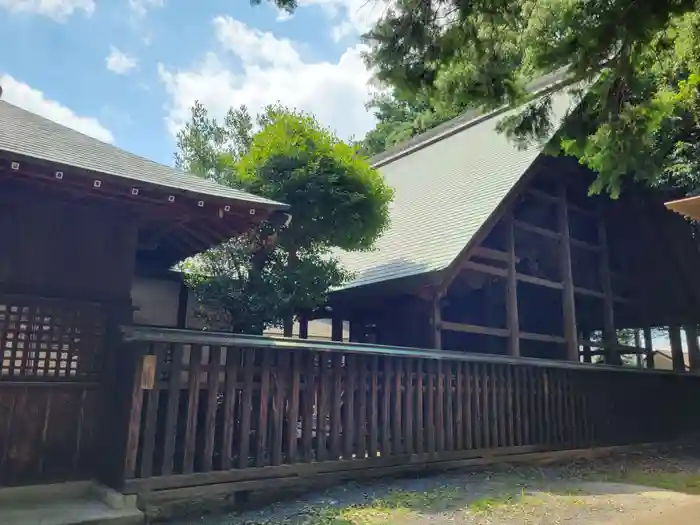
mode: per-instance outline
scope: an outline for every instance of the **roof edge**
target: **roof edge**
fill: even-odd
[[[378,168],[449,137],[464,130],[497,116],[513,108],[511,105],[505,105],[493,110],[484,110],[480,108],[472,109],[431,129],[409,139],[370,158],[369,161],[373,168]],[[573,83],[577,80],[569,75],[567,68],[560,68],[559,70],[531,81],[526,87],[527,92],[534,96],[556,91]]]

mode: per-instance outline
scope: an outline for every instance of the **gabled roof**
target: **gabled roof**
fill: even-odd
[[[375,251],[338,254],[342,264],[355,275],[355,279],[342,288],[351,288],[445,269],[450,265],[540,154],[543,147],[536,146],[520,149],[495,127],[502,118],[515,113],[518,109],[500,110],[467,119],[460,117],[444,125],[440,134],[432,131],[411,140],[410,144],[376,157],[373,161],[387,182],[396,192],[390,210],[391,224],[389,230],[378,240]],[[561,122],[574,105],[574,96],[564,89],[552,94],[552,107],[554,122]]]
[[[203,196],[234,200],[243,203],[275,208],[286,208],[286,205],[236,189],[220,185],[174,168],[154,162],[88,136],[6,102],[0,100],[0,150],[19,155],[129,180],[156,185],[169,189],[195,193]]]

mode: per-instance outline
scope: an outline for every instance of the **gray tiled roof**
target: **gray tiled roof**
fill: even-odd
[[[390,209],[391,223],[389,230],[378,240],[375,250],[370,252],[339,253],[340,260],[347,269],[355,273],[355,279],[343,288],[350,288],[445,269],[459,254],[541,152],[541,148],[536,146],[521,150],[495,129],[502,116],[511,114],[518,109],[473,118],[470,123],[460,119],[461,124],[456,132],[454,125],[442,139],[431,134],[427,145],[414,147],[397,156],[375,158],[375,164],[389,185],[395,189],[395,197]],[[561,122],[573,105],[573,96],[562,90],[552,95],[552,105],[555,121]]]
[[[0,150],[76,168],[88,170],[111,176],[157,185],[175,190],[191,192],[204,196],[235,200],[253,204],[280,208],[286,205],[239,190],[221,185],[141,157],[73,130],[4,101],[0,101]]]

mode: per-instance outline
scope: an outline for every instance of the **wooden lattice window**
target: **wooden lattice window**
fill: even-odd
[[[0,380],[19,379],[57,379],[78,380],[95,379],[100,369],[105,325],[104,315],[99,305],[20,297],[0,297],[0,346],[2,357],[0,369]]]

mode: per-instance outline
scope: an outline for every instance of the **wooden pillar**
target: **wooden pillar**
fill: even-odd
[[[365,342],[365,331],[366,327],[365,323],[355,320],[351,320],[349,328],[349,338],[350,342]]]
[[[508,213],[505,218],[507,233],[507,244],[508,260],[506,296],[507,325],[509,332],[509,338],[508,351],[509,355],[517,357],[520,356],[520,347],[519,343],[520,339],[517,293],[516,259],[515,248],[515,243],[514,220],[512,213]]]
[[[592,350],[590,345],[583,345],[583,349],[582,353],[583,357],[583,363],[592,363]],[[583,331],[581,335],[581,339],[586,342],[590,341],[591,334],[590,331]]]
[[[304,339],[308,339],[308,335],[309,321],[308,315],[302,314],[299,318],[299,338]]]
[[[293,318],[285,318],[283,324],[283,336],[286,337],[292,337],[293,335]]]
[[[182,329],[187,328],[187,315],[188,311],[189,289],[184,281],[180,286],[178,297],[177,325],[177,327]]]
[[[601,210],[598,222],[598,229],[600,248],[600,273],[602,281],[603,299],[603,341],[605,346],[606,364],[621,364],[621,360],[619,352],[617,348],[618,344],[614,319],[614,307],[610,268],[609,263],[609,255],[606,226],[604,217]]]
[[[343,319],[339,317],[335,316],[332,319],[332,341],[343,341]]]
[[[432,313],[433,342],[433,348],[438,349],[442,349],[442,332],[441,325],[442,321],[441,316],[441,296],[438,292],[433,296]]]
[[[671,347],[673,367],[674,371],[685,371],[685,366],[680,326],[670,326],[668,330]]]
[[[647,368],[651,369],[655,369],[654,355],[651,326],[645,326],[643,330],[645,343],[645,349]]]
[[[566,352],[567,360],[574,361],[580,361],[577,336],[575,306],[574,285],[572,269],[569,225],[566,187],[562,182],[559,186],[558,215],[558,222],[560,233],[560,264],[563,282],[562,301],[563,301],[564,333],[566,344]]]
[[[643,358],[641,350],[642,348],[640,330],[637,328],[635,328],[634,333],[634,338],[635,346],[637,350],[636,357],[636,364],[638,368],[643,368]]]
[[[689,361],[689,367],[691,372],[696,372],[700,371],[700,347],[698,343],[698,335],[697,326],[693,325],[687,325],[685,329],[687,345]]]

